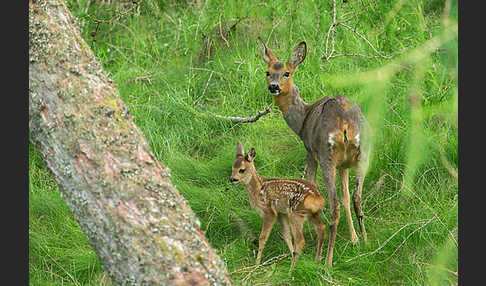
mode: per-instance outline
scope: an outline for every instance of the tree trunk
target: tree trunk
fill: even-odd
[[[135,125],[127,107],[122,103],[117,90],[108,78],[83,38],[65,2],[61,0],[39,1],[29,0],[29,131],[30,137],[55,179],[65,200],[88,238],[104,269],[117,285],[231,285],[225,265],[209,244],[200,229],[200,222],[183,198],[171,183],[169,172],[154,156],[144,135]]]

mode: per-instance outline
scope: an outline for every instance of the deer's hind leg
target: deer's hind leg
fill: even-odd
[[[357,169],[356,174],[356,181],[355,190],[353,196],[353,203],[355,212],[357,217],[360,230],[361,233],[363,237],[363,241],[367,244],[367,235],[366,230],[364,224],[364,218],[363,220],[364,215],[362,210],[361,199],[362,193],[362,189],[364,178],[364,172],[359,172]]]
[[[336,235],[340,217],[340,205],[337,197],[335,185],[335,181],[336,167],[332,160],[325,157],[320,160],[320,165],[323,178],[327,191],[329,201],[331,218],[330,225],[330,234],[326,258],[326,266],[331,267],[332,265],[334,245],[335,243]]]
[[[289,218],[288,216],[283,214],[279,214],[278,217],[282,230],[282,232],[283,238],[287,245],[289,249],[292,256],[293,256],[294,249],[292,243],[292,239],[290,231]]]
[[[316,173],[317,171],[317,162],[313,154],[308,149],[307,154],[305,172],[305,174],[308,180],[316,185],[317,185]]]
[[[291,269],[295,266],[302,252],[302,250],[305,244],[305,240],[303,234],[303,225],[306,219],[306,217],[298,214],[296,213],[292,213],[289,215],[290,219],[290,226],[294,240],[294,252],[292,260]]]
[[[342,187],[342,204],[343,204],[346,215],[348,225],[350,234],[351,240],[352,243],[356,243],[358,241],[358,237],[354,228],[351,212],[350,207],[349,181],[349,169],[345,168],[339,170],[341,179]]]

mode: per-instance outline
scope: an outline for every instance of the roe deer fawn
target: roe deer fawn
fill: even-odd
[[[346,214],[352,243],[356,243],[358,239],[353,224],[350,208],[350,197],[348,188],[349,168],[353,169],[356,175],[355,191],[353,195],[353,203],[363,241],[367,242],[367,236],[363,220],[363,212],[361,206],[362,187],[369,160],[370,148],[369,141],[370,127],[360,109],[359,105],[353,104],[341,94],[333,98],[325,96],[313,104],[308,104],[300,97],[299,90],[293,82],[292,77],[297,67],[306,58],[306,43],[303,41],[296,45],[289,60],[285,63],[279,61],[271,50],[267,48],[259,37],[258,42],[263,59],[268,65],[266,76],[269,91],[280,109],[287,124],[302,140],[307,151],[306,167],[308,179],[316,184],[317,161],[320,166],[329,201],[331,218],[330,225],[330,234],[326,259],[326,266],[332,266],[332,260],[337,228],[340,216],[340,206],[336,196],[335,181],[336,169],[339,170],[342,186],[342,201]]]
[[[287,245],[292,256],[291,269],[296,265],[305,243],[303,232],[303,224],[307,219],[312,223],[317,234],[318,240],[315,261],[319,262],[321,259],[322,245],[326,236],[326,226],[320,216],[320,212],[323,210],[325,203],[323,196],[318,192],[317,186],[308,181],[300,179],[270,178],[264,178],[259,176],[255,168],[253,163],[256,153],[254,147],[244,156],[243,145],[238,141],[236,152],[236,159],[232,167],[232,175],[229,181],[235,184],[241,182],[248,193],[249,200],[251,205],[263,218],[263,223],[261,232],[259,238],[259,245],[256,263],[260,264],[263,250],[274,223],[278,219],[281,225],[283,238]],[[294,241],[293,246],[290,233],[291,231]]]

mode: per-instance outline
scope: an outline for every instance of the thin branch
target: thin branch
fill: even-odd
[[[243,117],[238,117],[224,116],[216,115],[216,117],[221,119],[230,120],[235,123],[251,123],[256,121],[261,117],[269,113],[271,109],[270,106],[266,106],[265,110],[259,111],[257,115],[253,116],[249,116],[245,118]]]
[[[368,39],[361,34],[357,32],[357,31],[346,24],[342,23],[340,23],[338,24],[348,29],[363,39],[377,54],[384,58],[390,58],[390,56],[386,56],[384,55],[374,47]]]
[[[336,18],[337,14],[336,5],[336,0],[333,0],[333,21],[330,26],[327,33],[326,40],[325,52],[321,60],[325,62],[329,60],[334,58],[350,56],[368,58],[382,58],[389,59],[403,52],[404,50],[399,51],[394,53],[390,55],[385,55],[381,52],[377,50],[371,42],[362,34],[356,31],[356,29],[344,23],[352,19],[357,17],[355,12],[355,16],[347,18],[347,19],[337,22]],[[377,55],[367,55],[359,53],[347,53],[334,55],[335,51],[335,34],[337,26],[342,26],[355,34],[366,42],[368,46],[370,46]],[[331,41],[331,48],[329,51],[329,41]],[[363,2],[363,5],[367,8]],[[344,14],[346,15],[350,13]]]
[[[394,233],[381,245],[378,248],[371,252],[361,254],[357,256],[351,258],[345,261],[346,263],[362,257],[365,257],[370,256],[375,254],[379,251],[395,236],[402,230],[407,227],[414,224],[424,223],[425,222],[428,224],[431,220],[436,218],[436,216],[435,216],[430,219],[426,220],[421,220],[414,222],[405,224]]]
[[[390,255],[385,259],[378,262],[384,262],[390,259],[398,250],[414,233],[422,229],[429,224],[432,220],[436,218],[436,215],[428,220],[419,227],[413,231],[402,241],[398,247],[397,246],[391,255]]]
[[[102,42],[102,43],[107,45],[113,48],[118,49],[123,49],[132,51],[140,54],[151,58],[153,59],[153,56],[147,53],[141,51],[134,48],[132,48],[121,46],[117,46],[112,44],[108,42]]]
[[[317,20],[315,32],[316,38],[319,34],[320,24],[321,16],[320,12],[321,6],[321,0],[319,0],[319,1],[316,8],[317,12]]]
[[[194,104],[197,104],[202,97],[204,96],[209,85],[209,81],[210,82],[212,77],[214,73],[212,70],[209,76],[204,89],[202,93],[194,102]]]
[[[372,56],[374,55],[357,54],[336,54],[338,55],[334,55],[327,57],[326,61],[334,58],[343,57],[347,56],[350,57],[356,56],[357,57],[372,58],[385,58],[383,56],[378,55]],[[388,58],[389,57],[385,57],[386,58]]]
[[[318,273],[321,277],[321,278],[330,284],[337,284],[337,283],[329,279],[324,276],[319,272]]]
[[[221,24],[221,20],[222,14],[220,14],[219,21],[219,30],[221,38],[224,40],[228,48],[229,46],[230,48],[230,45],[227,39],[224,37]]]
[[[220,72],[215,71],[210,69],[204,68],[195,67],[191,67],[188,69],[202,71],[206,71],[217,74],[218,76],[219,74],[219,76],[224,78],[223,74]]]
[[[242,281],[245,282],[249,279],[254,272],[262,267],[270,265],[275,263],[289,256],[288,252],[269,259],[263,263],[258,265],[253,266],[244,268],[237,271],[239,272],[242,270],[251,270],[243,279]]]
[[[329,28],[326,39],[326,51],[324,56],[323,59],[326,58],[326,60],[330,57],[331,57],[335,50],[335,28],[337,24],[336,17],[337,12],[336,7],[336,0],[333,0],[333,21]],[[328,50],[329,38],[331,35],[331,44],[332,48],[330,53],[328,53],[329,48]]]
[[[446,271],[456,276],[458,276],[458,272],[457,271],[453,271],[445,267],[440,265],[436,265],[424,262],[416,262],[418,263],[430,266],[431,267],[436,267]]]
[[[439,149],[441,161],[444,166],[449,173],[451,175],[456,179],[458,179],[458,173],[457,171],[447,159],[444,152],[443,147],[445,145],[441,145],[440,147],[439,145]]]
[[[120,49],[120,48],[114,45],[111,45],[111,47],[115,49],[121,56],[125,58],[126,61],[132,64],[132,65],[141,69],[147,74],[149,74],[149,72],[142,67],[130,60],[130,58],[125,55]]]
[[[134,82],[141,81],[147,81],[150,85],[152,82],[152,78],[156,75],[160,74],[162,72],[150,72],[144,75],[133,77],[127,80],[127,82],[131,82],[136,81]]]

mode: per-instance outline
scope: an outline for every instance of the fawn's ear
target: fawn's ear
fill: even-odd
[[[244,152],[242,143],[238,141],[237,143],[236,152],[236,157],[241,157],[239,156],[243,157],[244,156]]]
[[[271,50],[267,48],[259,36],[257,39],[258,40],[258,44],[260,48],[263,60],[268,64],[269,64],[278,60],[276,58],[275,56]]]
[[[288,62],[293,68],[295,71],[295,69],[299,64],[303,62],[306,56],[306,45],[305,41],[303,41],[296,45],[292,53],[291,57]]]
[[[256,155],[256,152],[254,148],[252,147],[250,151],[249,151],[245,157],[245,158],[248,162],[252,162],[254,159]]]

